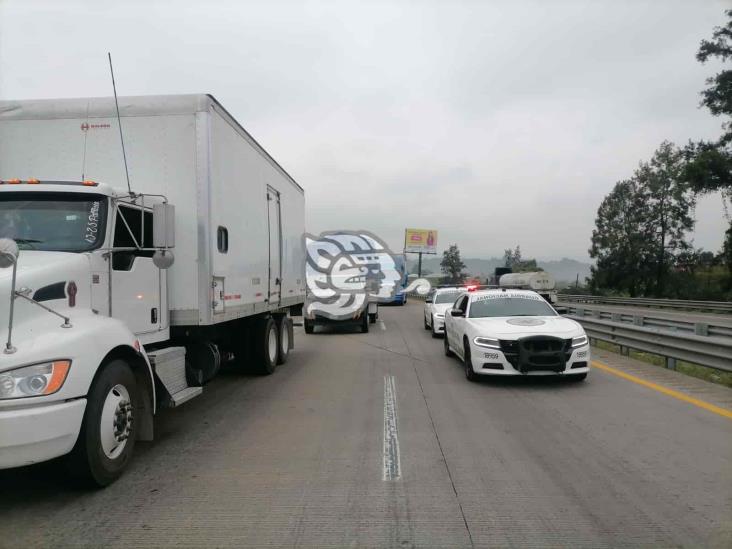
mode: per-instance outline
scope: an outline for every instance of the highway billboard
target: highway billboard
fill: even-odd
[[[421,229],[407,228],[405,231],[405,238],[404,251],[414,253],[436,254],[437,238],[437,231],[430,229]]]

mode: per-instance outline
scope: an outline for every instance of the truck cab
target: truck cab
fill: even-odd
[[[166,272],[153,263],[153,203],[161,203],[160,197],[146,200],[92,181],[69,182],[28,180],[4,180],[0,185],[0,237],[3,243],[4,269],[0,269],[0,335],[4,344],[0,357],[0,467],[23,465],[70,453],[80,437],[87,400],[100,365],[118,362],[126,366],[113,368],[124,378],[130,378],[129,388],[117,382],[97,404],[108,410],[100,414],[114,428],[100,429],[95,438],[104,439],[108,462],[120,456],[133,434],[143,439],[152,437],[152,415],[156,404],[153,373],[143,346],[170,338],[166,302]],[[115,467],[98,475],[102,483],[114,475]],[[134,402],[136,413],[128,409]]]

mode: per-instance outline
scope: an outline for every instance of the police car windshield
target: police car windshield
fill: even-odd
[[[531,296],[523,297],[507,297],[488,295],[490,296],[479,296],[470,304],[469,318],[524,316],[556,316],[556,312],[540,297],[535,298]]]
[[[443,292],[435,294],[434,303],[436,304],[440,304],[453,303],[456,299],[460,292],[455,291],[453,292]]]

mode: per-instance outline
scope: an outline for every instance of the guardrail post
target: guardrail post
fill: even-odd
[[[577,307],[576,310],[576,315],[580,317],[583,317],[584,315],[584,308],[580,307]]]
[[[644,324],[644,320],[643,316],[637,315],[636,314],[633,318],[633,321],[634,325],[639,326],[643,326]]]
[[[621,345],[620,346],[620,354],[623,356],[629,356],[629,351],[630,351],[629,347]]]
[[[671,357],[666,357],[665,359],[666,363],[666,367],[667,369],[676,370],[676,359]]]
[[[709,334],[709,325],[705,323],[695,323],[694,327],[695,329],[695,334],[697,335],[704,336],[708,336]]]
[[[614,322],[618,322],[618,323],[622,322],[622,318],[620,313],[612,313],[611,316],[611,321]]]

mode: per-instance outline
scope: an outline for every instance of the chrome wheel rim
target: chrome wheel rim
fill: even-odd
[[[273,325],[269,330],[268,345],[268,354],[270,362],[273,363],[276,361],[277,355],[277,338],[276,329]]]
[[[104,401],[100,421],[100,436],[102,449],[106,457],[110,459],[115,459],[121,455],[125,448],[132,430],[133,422],[133,411],[129,392],[124,385],[118,384],[111,388]]]
[[[286,324],[283,323],[280,337],[281,339],[281,354],[284,355],[288,353],[289,347],[289,332],[287,328]]]

